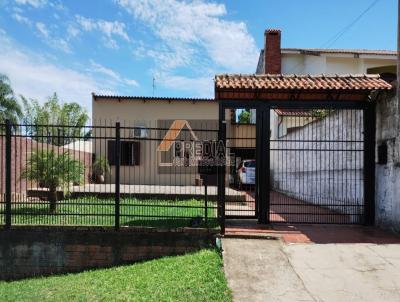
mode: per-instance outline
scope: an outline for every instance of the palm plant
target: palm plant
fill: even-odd
[[[53,150],[33,151],[30,157],[25,168],[22,172],[22,178],[32,181],[35,181],[48,189],[48,199],[50,206],[50,212],[55,214],[57,205],[57,188],[66,186],[72,183],[81,183],[84,173],[84,167],[81,162],[70,157],[69,152],[65,152],[58,154]]]
[[[7,118],[13,123],[11,124],[16,124],[22,116],[22,112],[20,104],[18,102],[10,85],[9,79],[6,75],[0,74],[0,123],[4,123]]]

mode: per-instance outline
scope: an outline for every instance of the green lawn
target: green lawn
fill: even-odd
[[[96,226],[113,226],[115,222],[114,213],[115,213],[114,200],[101,198],[89,197],[84,198],[66,199],[58,202],[57,213],[50,213],[48,202],[44,201],[26,201],[13,203],[12,210],[12,225],[24,225],[28,224],[41,225],[73,225]],[[203,200],[180,200],[172,201],[152,199],[145,200],[134,198],[123,198],[120,203],[120,226],[127,226],[179,227],[189,226],[193,217],[204,217],[201,226],[206,226],[205,221],[205,207]],[[208,202],[208,221],[207,226],[213,228],[218,226],[216,216],[216,202]],[[4,216],[3,211],[1,211],[2,219]]]
[[[191,301],[232,301],[231,293],[227,286],[226,280],[222,268],[222,260],[219,254],[213,250],[203,250],[196,253],[173,257],[167,257],[142,263],[108,269],[102,269],[80,273],[10,282],[0,282],[0,301],[128,301],[180,301],[184,302]]]

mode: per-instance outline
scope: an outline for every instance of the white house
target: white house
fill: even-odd
[[[264,49],[261,50],[257,67],[256,74],[261,74],[270,73],[275,74],[318,75],[323,74],[327,75],[344,74],[380,74],[383,79],[392,82],[396,77],[397,55],[397,51],[387,50],[344,49],[287,48],[281,48],[281,30],[269,29],[265,31],[265,42]],[[278,121],[279,113],[275,112],[271,114],[271,136],[274,138],[278,137],[278,131],[277,127],[278,123],[283,121]],[[255,110],[251,110],[251,121],[255,124]]]

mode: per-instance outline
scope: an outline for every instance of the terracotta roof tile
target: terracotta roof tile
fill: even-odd
[[[379,75],[326,75],[286,75],[276,74],[254,75],[226,74],[216,75],[215,79],[216,89],[233,89],[256,90],[383,90],[381,89],[388,90],[392,88],[392,85],[380,78]]]
[[[278,115],[283,116],[298,116],[309,117],[313,116],[313,110],[295,109],[274,109],[274,110]]]

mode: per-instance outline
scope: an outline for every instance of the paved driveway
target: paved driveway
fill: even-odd
[[[335,301],[364,301],[400,301],[400,244],[344,243],[336,244],[324,244],[306,243],[290,244],[280,240],[223,238],[224,266],[229,285],[233,291],[234,301]]]

